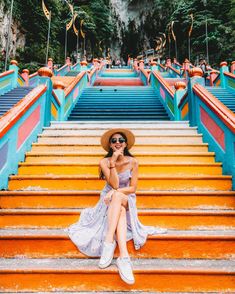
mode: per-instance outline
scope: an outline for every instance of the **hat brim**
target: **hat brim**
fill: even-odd
[[[109,130],[104,133],[101,138],[101,144],[104,149],[104,150],[109,151],[110,147],[110,145],[109,140],[112,135],[118,133],[123,133],[127,138],[127,145],[128,151],[134,145],[135,141],[135,137],[133,133],[130,130],[121,128],[115,128],[110,130]]]

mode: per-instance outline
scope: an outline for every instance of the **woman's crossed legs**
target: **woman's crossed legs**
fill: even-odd
[[[116,191],[115,191],[112,196],[111,202],[110,202],[108,210],[108,230],[105,241],[111,243],[113,242],[114,236],[115,231],[116,231],[117,239],[119,247],[120,253],[120,257],[125,257],[129,256],[127,249],[127,245],[126,240],[127,229],[126,210],[128,206],[128,196],[120,192]]]

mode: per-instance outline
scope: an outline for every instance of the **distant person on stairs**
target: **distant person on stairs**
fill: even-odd
[[[133,284],[135,281],[132,270],[132,266],[127,247],[127,241],[133,239],[135,249],[137,250],[145,244],[148,234],[166,233],[165,229],[142,225],[138,218],[136,204],[136,193],[138,174],[138,161],[130,154],[129,150],[134,144],[135,138],[132,132],[126,129],[111,129],[103,134],[101,138],[101,145],[108,153],[100,162],[100,177],[106,180],[106,184],[100,195],[100,199],[94,208],[87,208],[82,211],[80,218],[78,222],[69,227],[68,231],[71,239],[81,252],[89,256],[101,256],[99,263],[99,268],[106,268],[111,264],[116,246],[118,244],[120,255],[116,261],[121,279],[128,284]]]

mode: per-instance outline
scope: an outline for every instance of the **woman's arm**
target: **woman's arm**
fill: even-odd
[[[135,193],[137,189],[138,173],[138,161],[134,158],[133,157],[132,173],[132,177],[130,182],[130,186],[129,187],[119,188],[116,190],[123,193],[127,195],[130,194]]]
[[[112,188],[116,190],[119,186],[119,180],[115,165],[117,163],[113,161],[108,161],[108,159],[107,158],[100,160],[100,167],[104,175],[107,182]],[[109,162],[109,166],[108,164]]]

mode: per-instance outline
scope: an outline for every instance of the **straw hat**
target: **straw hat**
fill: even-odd
[[[135,137],[133,133],[130,130],[121,128],[115,128],[107,131],[102,135],[101,140],[101,144],[103,148],[107,151],[109,151],[110,147],[110,145],[109,140],[112,135],[118,133],[122,133],[126,136],[127,140],[127,146],[128,150],[133,146],[135,141]]]

